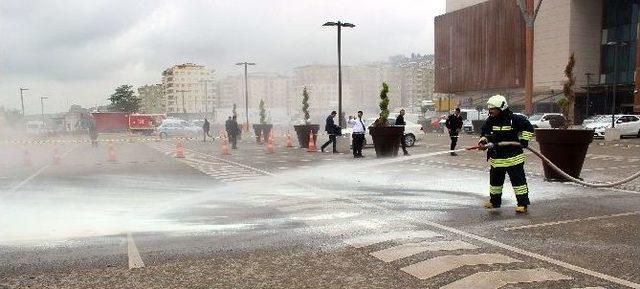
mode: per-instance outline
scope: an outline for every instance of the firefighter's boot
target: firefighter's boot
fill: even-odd
[[[515,210],[517,214],[518,213],[526,213],[527,211],[527,206],[517,206]]]
[[[485,201],[484,206],[483,204],[484,208],[489,209],[495,209],[500,207],[500,205],[496,205],[494,204],[490,201]]]

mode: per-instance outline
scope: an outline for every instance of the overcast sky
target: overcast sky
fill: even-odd
[[[390,55],[416,53],[433,54],[433,18],[445,11],[445,0],[362,0],[202,0],[198,1],[154,0],[59,0],[41,1],[19,0],[0,0],[0,106],[20,108],[19,86],[29,88],[25,93],[25,105],[27,113],[40,113],[40,96],[47,96],[45,112],[65,111],[71,103],[86,106],[108,103],[106,99],[119,84],[141,85],[161,82],[161,72],[172,65],[188,62],[202,64],[216,71],[218,78],[241,72],[233,63],[246,60],[258,63],[254,71],[290,74],[292,67],[314,63],[336,64],[336,29],[320,26],[327,21],[341,20],[354,23],[357,27],[343,30],[343,61],[344,65],[386,60]]]

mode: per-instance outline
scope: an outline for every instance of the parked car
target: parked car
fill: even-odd
[[[162,123],[157,129],[158,134],[161,139],[165,139],[169,137],[199,137],[202,133],[202,127],[197,126],[187,121],[179,119],[165,119]]]
[[[621,136],[633,136],[640,137],[640,115],[614,115],[615,123],[615,127],[619,129]],[[596,122],[591,123],[584,126],[588,129],[594,129],[594,136],[599,138],[604,137],[606,127],[607,128],[611,128],[611,116],[601,118]]]
[[[424,133],[422,130],[422,125],[416,123],[405,119],[405,128],[404,137],[407,147],[411,147],[415,145],[415,142],[423,139]],[[371,135],[367,132],[365,135],[365,145],[372,145],[373,141]],[[376,121],[376,118],[366,119],[366,124],[370,126]],[[386,120],[389,125],[395,125],[395,118],[391,117]],[[342,130],[343,134],[351,134],[353,130],[349,127]]]
[[[551,128],[550,120],[558,118],[564,120],[565,120],[564,116],[562,114],[558,113],[546,113],[542,114],[536,114],[532,115],[528,118],[530,122],[534,128]]]
[[[611,120],[611,115],[593,115],[583,120],[582,124],[583,128],[592,123],[601,122],[606,119]]]

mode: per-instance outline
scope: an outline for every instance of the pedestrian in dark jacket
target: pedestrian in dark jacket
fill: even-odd
[[[403,109],[401,109],[399,114],[396,119],[395,124],[396,125],[400,125],[405,126],[406,124],[405,119],[404,121],[405,110]],[[403,152],[405,156],[408,156],[409,154],[406,148],[406,140],[403,133],[403,135],[401,138],[401,144]]]
[[[206,118],[205,117],[204,122],[202,127],[203,129],[203,141],[206,141],[206,137],[208,136],[211,137],[210,132],[210,124]]]
[[[446,121],[445,125],[448,129],[451,140],[450,150],[453,152],[449,153],[453,156],[458,155],[453,151],[457,145],[458,137],[463,125],[463,120],[460,114],[460,108],[456,108],[454,114],[449,115]]]
[[[321,151],[324,152],[324,150],[329,144],[333,144],[332,149],[333,147],[333,153],[337,153],[336,144],[336,136],[341,134],[341,129],[339,126],[335,125],[334,119],[337,114],[337,112],[336,111],[332,111],[330,115],[326,118],[325,129],[325,130],[329,136],[329,140],[321,146]]]
[[[229,117],[225,124],[225,128],[230,142],[232,146],[232,149],[237,149],[237,138],[240,133],[240,129],[235,116],[232,117]]]

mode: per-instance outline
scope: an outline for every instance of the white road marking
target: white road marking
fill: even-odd
[[[381,233],[363,236],[350,239],[345,242],[353,247],[357,248],[361,248],[375,244],[387,241],[398,239],[428,238],[439,237],[443,236],[432,231],[424,231],[409,231],[393,232]]]
[[[419,222],[459,235],[473,239],[491,245],[522,255],[555,265],[573,271],[601,279],[632,288],[640,289],[640,284],[591,270],[584,268],[562,261],[545,256],[537,253],[531,252],[509,245],[484,237],[462,231],[458,229],[433,222],[425,220],[419,220]],[[418,221],[412,218],[411,220]]]
[[[142,260],[134,240],[131,233],[127,231],[128,255],[128,263],[129,269],[135,269],[144,267],[144,264]]]
[[[477,273],[454,282],[440,288],[443,289],[465,289],[469,288],[480,289],[496,289],[504,286],[508,284],[518,283],[566,280],[572,280],[572,278],[544,268],[537,268],[535,269],[509,270],[503,271],[481,272]]]
[[[401,270],[413,276],[423,280],[428,279],[443,273],[459,268],[463,266],[472,265],[506,263],[521,262],[523,261],[501,254],[466,254],[464,255],[450,255],[440,256],[401,268]]]
[[[584,218],[559,221],[543,223],[529,225],[513,227],[504,228],[503,231],[511,231],[525,229],[536,228],[556,225],[572,223],[584,221],[590,221],[611,218],[627,216],[636,215],[640,214],[640,211],[633,211],[635,212],[630,212],[617,214],[598,216]]]
[[[420,253],[430,251],[449,251],[467,249],[467,250],[474,249],[478,249],[479,247],[460,240],[455,240],[453,241],[445,241],[423,242],[403,244],[386,249],[370,253],[373,256],[385,262],[390,262],[411,256]]]

